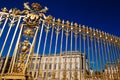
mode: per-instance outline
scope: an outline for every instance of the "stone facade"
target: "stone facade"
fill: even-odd
[[[87,71],[88,69],[88,62],[86,62],[85,56],[83,52],[81,55],[81,53],[77,51],[72,51],[74,52],[64,52],[60,54],[62,55],[58,54],[54,55],[55,54],[40,56],[38,57],[37,64],[35,71],[35,76],[37,76],[39,74],[41,74],[41,76],[39,75],[39,77],[41,77],[45,79],[47,80],[52,78],[53,77],[53,73],[55,73],[54,76],[55,79],[59,79],[60,76],[61,80],[65,77],[64,76],[63,74],[65,74],[64,72],[66,72],[66,76],[67,79],[69,80],[70,78],[72,79],[76,78],[75,77],[75,71],[77,76],[76,77],[78,79],[80,79],[80,77],[83,78],[84,70]],[[30,69],[31,74],[32,73],[34,68],[35,60],[35,53],[34,56],[30,59],[32,59],[32,65]],[[40,70],[39,68],[40,66]]]

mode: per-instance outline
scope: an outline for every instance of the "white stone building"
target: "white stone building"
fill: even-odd
[[[63,75],[64,73],[65,72],[66,72],[66,76],[68,80],[70,80],[70,78],[74,80],[75,76],[75,74],[74,76],[76,70],[77,74],[77,79],[80,80],[80,77],[82,80],[83,76],[84,70],[87,71],[88,69],[88,63],[86,61],[85,55],[83,52],[81,55],[81,53],[77,51],[72,51],[74,52],[64,52],[60,54],[62,55],[58,54],[55,55],[53,54],[41,56],[38,57],[37,65],[36,69],[35,73],[36,71],[36,75],[41,74],[41,77],[45,79],[46,80],[50,80],[52,77],[54,72],[55,74],[55,79],[58,80],[60,78],[61,80],[65,77]],[[32,65],[30,71],[31,72],[33,72],[33,70],[35,62],[35,55],[33,55],[32,59],[31,57],[32,61]],[[40,70],[39,68],[40,66]]]

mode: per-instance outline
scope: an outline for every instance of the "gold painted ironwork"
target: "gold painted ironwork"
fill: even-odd
[[[50,15],[47,16],[45,13],[49,10],[48,9],[47,7],[42,8],[41,4],[36,3],[32,3],[30,6],[28,2],[27,2],[25,3],[24,4],[24,10],[20,10],[16,8],[11,9],[9,10],[5,7],[1,9],[0,16],[0,25],[2,25],[2,27],[0,33],[0,38],[3,38],[4,34],[3,33],[5,30],[7,23],[9,24],[8,30],[5,36],[5,38],[1,47],[0,54],[0,58],[2,59],[3,58],[4,62],[0,70],[0,79],[27,79],[31,80],[40,78],[40,80],[44,80],[44,76],[45,76],[45,80],[49,80],[49,75],[48,76],[49,71],[53,74],[50,78],[51,79],[56,79],[60,80],[63,79],[67,80],[68,79],[73,80],[71,79],[78,80],[97,80],[95,79],[102,80],[119,80],[120,78],[120,38],[102,31],[100,31],[97,29],[90,28],[85,26],[86,25],[79,25],[79,24],[67,21],[62,21],[58,18],[57,20]],[[34,61],[35,62],[32,73],[28,70],[30,63],[32,66],[32,55],[33,57],[35,46],[38,42],[37,51]],[[15,28],[8,50],[4,59],[3,57],[5,50],[8,40],[13,28]],[[49,65],[51,64],[50,57],[51,59],[51,55],[54,56],[53,64],[51,65],[58,65],[58,70],[52,69],[54,70],[49,70]],[[48,40],[48,36],[49,34],[52,29],[51,36],[49,47],[49,51],[48,55],[45,55],[46,53],[47,44]],[[41,44],[42,40],[42,36],[44,35],[44,29],[45,31],[45,38],[42,55],[39,55],[40,52],[42,48]],[[79,51],[80,52],[79,64],[78,62],[78,57],[72,55],[74,54],[73,50],[75,47],[75,51]],[[58,55],[57,54],[59,44],[60,42],[60,47],[59,62],[57,63],[56,59]],[[65,56],[63,66],[64,66],[64,70],[61,69],[61,66],[63,55]],[[70,51],[70,61],[69,63],[67,62],[69,47]],[[55,42],[54,51],[54,55],[50,54],[52,51],[52,47]],[[43,66],[46,62],[47,64],[47,69],[43,70],[44,66]],[[37,65],[38,57],[41,56],[39,62],[40,62],[39,66]],[[45,56],[48,56],[48,61],[44,62],[43,59],[44,61]],[[75,69],[73,70],[73,56],[75,61],[74,64]],[[55,41],[53,44],[53,39],[55,34],[56,35]],[[37,74],[36,72],[36,67],[39,67],[38,72]],[[37,42],[37,36],[39,32],[39,36],[40,35],[38,39],[39,41]],[[64,54],[62,54],[64,50],[63,49],[65,45],[65,50]],[[17,36],[17,41],[16,43],[15,41],[15,37]],[[12,57],[10,61],[9,60],[11,53]],[[69,66],[70,68],[69,73],[67,67]],[[59,37],[61,34],[61,39],[59,42]],[[64,45],[64,36],[66,40]],[[14,49],[13,53],[11,48],[14,48]],[[75,68],[79,65],[79,69]],[[15,49],[14,47],[14,43],[16,44]],[[44,75],[44,72],[46,72],[46,75]],[[19,34],[17,35],[17,31]],[[69,42],[70,44],[70,48],[69,46]],[[79,42],[79,46],[78,48],[78,44]],[[10,63],[9,67],[8,63]],[[69,39],[70,36],[70,41]]]

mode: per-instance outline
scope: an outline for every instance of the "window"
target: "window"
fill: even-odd
[[[31,64],[31,68],[34,69],[34,62],[32,66]]]
[[[46,58],[46,62],[48,59],[49,58]]]
[[[45,69],[47,69],[47,64],[45,64]]]
[[[50,61],[52,61],[52,58],[50,58]]]
[[[57,58],[54,59],[57,61]]]
[[[50,64],[49,67],[50,70],[52,68],[52,64]]]
[[[59,63],[59,69],[61,69],[61,65]]]
[[[49,77],[51,77],[51,73],[49,71],[48,76]]]
[[[36,64],[36,69],[39,69],[39,63]]]
[[[76,65],[76,69],[78,69],[78,65]]]
[[[56,69],[56,63],[54,66],[54,69]]]
[[[68,71],[70,69],[70,65],[68,64],[66,66]]]
[[[44,72],[44,77],[46,77],[46,72]]]
[[[35,71],[34,77],[36,77],[36,73]]]

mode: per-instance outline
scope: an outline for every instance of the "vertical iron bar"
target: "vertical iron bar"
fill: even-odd
[[[113,66],[115,66],[117,65],[117,60],[115,48],[115,44],[113,40],[112,44],[111,42],[113,51],[114,61]],[[113,74],[114,76],[116,69],[117,71],[116,67],[114,67],[113,72]]]
[[[117,65],[117,57],[116,52],[115,43],[113,41],[113,46],[114,54],[113,52],[114,56],[116,65]]]
[[[96,41],[96,37],[94,37],[94,42],[95,48],[96,60],[96,72],[98,72],[98,58],[97,53],[98,55],[97,50]],[[96,76],[98,76],[97,73]]]
[[[77,64],[76,62],[77,54],[77,42],[78,34],[75,33],[74,35],[75,39],[75,51],[76,53],[74,57],[75,59],[75,66],[74,77],[77,77],[73,79],[76,79],[74,80],[78,79],[77,76],[78,78],[77,74],[78,75],[76,68]]]
[[[118,63],[119,61],[119,50],[117,42],[116,44],[116,49],[117,55],[116,53],[117,57]]]
[[[84,70],[83,68],[84,72],[84,80],[86,76],[86,34],[82,34],[83,36],[84,43],[83,41],[84,45],[84,50],[83,59],[83,63],[84,65],[83,66]]]
[[[98,43],[98,58],[100,65],[100,75],[99,75],[101,79],[102,67],[102,62],[101,64],[102,60],[101,62],[101,57],[100,53],[101,55],[100,50],[100,46],[101,42],[100,44],[100,39],[99,37],[97,41]]]
[[[1,37],[5,27],[8,20],[8,17],[7,17],[2,28],[0,32],[0,37]]]
[[[53,34],[54,36],[53,32],[54,34],[54,27],[52,27],[51,37],[50,40],[50,44],[48,56],[48,64],[49,64],[48,66],[47,64],[47,69],[46,74],[48,74],[49,65],[50,65],[50,57],[52,46]],[[48,80],[48,75],[46,76],[47,78],[47,80]]]
[[[113,60],[111,62],[109,62],[109,65],[110,65],[110,71],[109,72],[111,76],[110,76],[110,78],[113,78],[113,72],[114,72],[114,68],[113,67],[114,66],[115,56],[114,55],[113,43],[110,41],[107,43],[108,47],[109,47],[108,49],[110,51],[111,54],[108,54],[109,57],[109,61],[110,61],[110,55],[112,56],[111,59],[113,58]],[[110,49],[109,48],[110,48]],[[109,53],[109,52],[108,53]],[[113,65],[113,66],[112,66]]]
[[[73,41],[73,33],[72,29],[74,28],[71,28],[71,36],[70,49],[70,80],[73,80],[71,79],[72,75],[72,49],[73,43],[72,45]],[[74,23],[71,23],[71,27],[73,24]]]
[[[66,63],[67,55],[68,43],[68,37],[69,33],[66,33],[66,41],[65,54],[65,76],[66,74],[66,69],[67,61]]]
[[[45,54],[46,46],[48,35],[49,30],[46,30],[45,40],[44,45],[42,57],[44,58]],[[34,66],[34,70],[33,77],[35,73],[36,66]],[[37,62],[36,60],[36,62],[35,65]]]
[[[94,76],[93,77],[94,69],[94,56],[93,43],[93,36],[91,34],[90,37],[91,46],[92,58],[92,71],[93,69],[92,76],[92,80],[93,80]]]
[[[115,72],[115,73],[118,73],[118,69],[119,65],[118,63],[119,61],[117,55],[118,57],[117,52],[116,45],[117,47],[116,42],[116,40],[113,44],[114,44],[115,55],[116,59]],[[117,79],[119,77],[118,74],[117,75]]]
[[[119,61],[120,59],[120,45],[118,45],[118,51]]]
[[[44,25],[44,20],[41,27],[41,29],[39,39],[39,40],[37,48],[37,52],[35,60],[35,65],[33,71],[33,75],[37,64],[37,60],[39,55],[39,53],[41,42],[42,36]],[[40,65],[40,64],[39,63],[39,65]],[[38,72],[39,74],[39,71]],[[36,75],[36,77],[37,77],[37,76]]]
[[[117,49],[117,45],[115,41],[114,46],[115,50],[116,60],[117,63],[115,64],[118,64],[118,60]]]
[[[104,77],[104,73],[103,75],[104,71],[103,72],[104,68],[104,62],[105,64],[104,59],[105,59],[104,54],[105,54],[103,50],[103,41],[104,40],[100,39],[100,42],[101,46],[100,44],[101,50],[102,59],[101,57],[102,70],[101,73],[102,71],[102,79],[105,80]]]
[[[2,46],[2,48],[0,52],[0,57],[1,57],[5,46],[10,32],[12,27],[10,26],[8,31],[7,34],[7,35],[4,42]]]
[[[88,69],[89,75],[88,73],[89,79],[90,80],[91,73],[90,72],[90,48],[89,39],[89,35],[87,35],[87,39],[88,47]]]
[[[56,75],[56,74],[55,70],[54,70],[56,66],[55,67],[56,63],[56,56],[57,48],[58,40],[59,30],[58,33],[56,29],[56,38],[55,45],[54,56],[54,60],[53,64],[54,68],[53,70],[53,74]],[[54,78],[55,78],[55,77],[54,76]]]
[[[80,80],[81,80],[81,76],[82,66],[81,62],[82,64],[82,59],[81,61],[82,57],[82,54],[81,56],[82,52],[82,46],[81,42],[82,44],[81,39],[81,33],[79,33],[80,37],[79,40],[80,38]]]
[[[61,59],[62,49],[63,37],[63,28],[62,30],[61,40],[60,44],[61,42],[60,47],[60,52],[59,65],[59,70],[58,75],[59,73],[58,77],[59,75],[59,80],[61,80],[60,76],[62,75],[60,75],[61,71],[60,73],[61,69]],[[64,23],[64,22],[63,21],[63,23]]]
[[[112,42],[110,43],[109,41],[108,45],[109,43],[111,53],[112,59],[111,63],[115,61],[114,54],[113,46]]]
[[[66,42],[65,51],[65,55],[64,53],[65,57],[64,67],[64,71],[63,73],[65,80],[66,78],[66,66],[67,62],[66,64],[67,54],[68,42],[68,36],[69,34],[68,27],[65,34],[66,36]]]
[[[107,63],[107,58],[108,60],[107,56],[106,45],[106,40],[104,40],[104,46],[103,50],[104,48],[105,58],[105,67]]]

